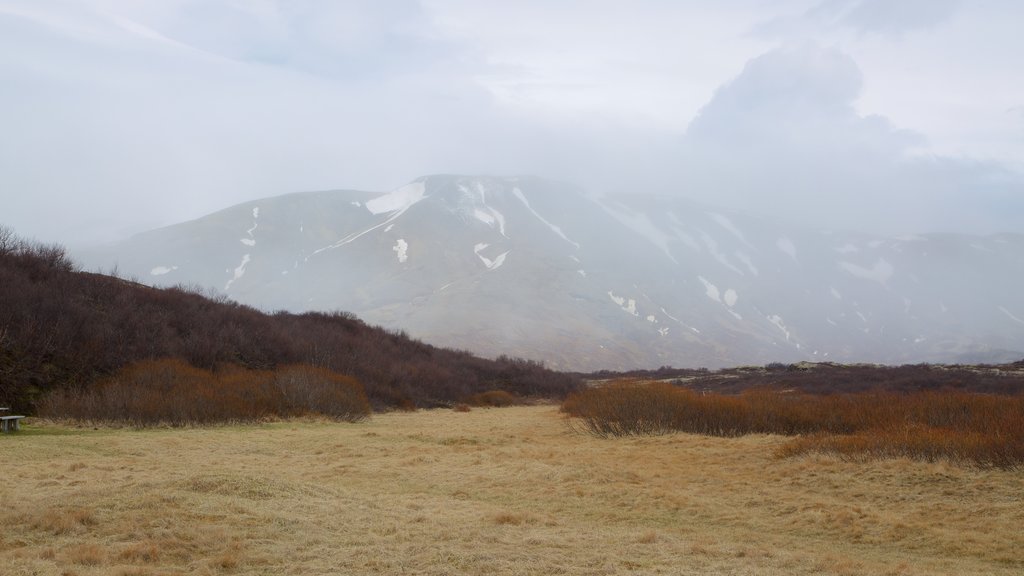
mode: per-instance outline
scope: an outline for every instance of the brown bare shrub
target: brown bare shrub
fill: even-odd
[[[334,419],[354,422],[364,419],[370,415],[370,404],[362,387],[354,378],[336,373],[326,369],[305,365],[290,365],[277,369],[273,375],[273,382],[281,392],[287,408],[292,412],[324,415]]]
[[[520,405],[524,404],[523,399],[511,393],[504,390],[491,390],[471,395],[464,399],[464,403],[470,406],[483,407],[502,407]]]
[[[1011,468],[1024,465],[1024,397],[937,391],[907,393],[885,392],[821,395],[752,390],[736,395],[701,394],[663,382],[618,381],[570,395],[561,410],[580,420],[583,429],[600,437],[685,432],[721,436],[763,433],[801,436],[783,448],[779,455],[790,456],[814,451],[835,453],[846,458],[906,457],[927,460],[945,459],[987,467]]]
[[[176,426],[230,422],[256,421],[271,417],[288,417],[306,414],[317,414],[340,420],[357,421],[370,415],[369,404],[360,384],[353,378],[334,373],[326,369],[300,365],[287,366],[275,372],[247,369],[226,364],[214,371],[197,368],[177,359],[145,360],[128,366],[94,386],[81,390],[56,390],[40,402],[40,414],[49,418],[99,422],[111,422],[139,426],[166,425]]]

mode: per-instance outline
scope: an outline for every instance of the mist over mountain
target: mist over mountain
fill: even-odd
[[[198,219],[140,234],[121,242],[76,254],[86,268],[111,269],[153,285],[195,284],[212,287],[240,302],[271,310],[347,310],[370,323],[403,330],[432,344],[462,348],[488,356],[506,354],[541,360],[556,368],[584,370],[674,366],[718,366],[800,360],[899,363],[1015,360],[1024,357],[1024,236],[1017,234],[982,236],[939,234],[899,237],[819,230],[812,221],[802,225],[707,206],[682,199],[638,194],[595,199],[571,185],[535,178],[440,175],[424,177],[389,193],[346,190],[296,193],[243,203]]]

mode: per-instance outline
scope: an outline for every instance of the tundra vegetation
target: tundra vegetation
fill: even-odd
[[[569,395],[561,409],[577,419],[583,429],[600,437],[681,432],[729,437],[753,434],[774,434],[798,437],[779,448],[779,454],[797,455],[809,452],[830,452],[849,459],[904,457],[933,461],[943,459],[985,467],[1016,468],[1024,467],[1024,396],[984,394],[957,390],[905,392],[880,391],[839,394],[808,394],[790,390],[750,389],[738,394],[703,393],[660,381],[618,380]]]
[[[437,574],[1020,574],[1024,569],[1021,495],[1024,491],[1024,364],[985,367],[774,365],[719,371],[660,369],[642,378],[609,380],[583,387],[583,376],[554,373],[538,363],[512,358],[482,359],[368,326],[347,314],[268,314],[192,288],[153,289],[125,279],[77,271],[60,247],[22,241],[0,227],[0,403],[33,414],[20,433],[0,436],[4,481],[0,485],[0,559],[4,575],[81,575],[384,573]]]
[[[896,458],[856,461],[818,452],[779,458],[790,437],[766,434],[725,437],[682,433],[602,438],[572,429],[555,405],[491,408],[390,411],[356,423],[304,418],[241,426],[126,428],[72,426],[32,419],[18,435],[0,436],[0,451],[7,466],[0,494],[0,564],[5,575],[152,576],[163,574],[511,574],[964,575],[1020,575],[1024,570],[1021,495],[1024,491],[1022,471]]]

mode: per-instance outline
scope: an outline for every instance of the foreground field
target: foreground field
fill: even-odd
[[[538,406],[457,412],[445,410],[380,414],[363,423],[288,422],[262,426],[150,431],[73,429],[30,424],[22,434],[0,437],[0,455],[5,477],[0,486],[0,571],[11,575],[312,574],[1017,574],[1024,572],[1024,472],[975,469],[898,460],[854,464],[820,456],[776,460],[772,453],[787,440],[776,436],[717,438],[681,434],[655,437],[602,439],[572,431],[554,406]]]

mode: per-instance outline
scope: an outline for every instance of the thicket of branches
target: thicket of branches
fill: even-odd
[[[52,391],[39,404],[39,416],[90,422],[115,422],[134,426],[203,424],[258,421],[263,419],[313,415],[353,422],[369,417],[371,409],[361,384],[351,377],[338,374],[326,369],[302,365],[283,366],[275,370],[251,370],[229,365],[213,370],[200,369],[177,359],[158,359],[134,363],[84,389],[63,389]]]
[[[283,312],[268,314],[192,287],[157,289],[115,277],[78,271],[62,247],[19,240],[9,229],[0,227],[0,403],[32,414],[39,400],[50,390],[86,388],[127,365],[146,359],[177,358],[199,369],[212,370],[229,363],[253,370],[269,370],[289,364],[305,364],[352,376],[362,383],[370,401],[376,408],[448,405],[470,395],[490,390],[504,390],[520,396],[561,397],[578,387],[578,379],[545,369],[542,364],[517,358],[481,359],[466,352],[432,347],[403,333],[372,327],[344,312],[294,314]]]
[[[906,457],[929,460],[946,459],[990,467],[1010,468],[1024,466],[1024,396],[981,394],[954,390],[906,392],[881,391],[820,395],[752,389],[733,395],[698,392],[663,382],[621,380],[571,394],[563,404],[563,411],[574,417],[586,431],[599,436],[645,435],[684,432],[720,436],[737,436],[756,433],[800,435],[782,449],[785,456],[813,452],[830,452],[848,458]]]
[[[1024,394],[1024,360],[1009,365],[987,366],[916,364],[889,366],[866,364],[802,363],[795,364],[771,363],[765,366],[749,366],[710,371],[706,369],[682,369],[664,366],[656,370],[642,370],[627,372],[600,372],[579,376],[583,378],[607,380],[624,379],[673,381],[678,385],[698,391],[734,394],[753,388],[767,388],[817,394],[851,393],[883,390],[897,392],[912,392],[932,390],[957,390],[1001,394]]]

